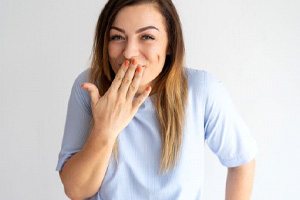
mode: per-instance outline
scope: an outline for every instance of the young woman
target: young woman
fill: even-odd
[[[205,71],[184,67],[184,44],[179,17],[171,0],[108,0],[98,20],[94,41],[92,63],[90,68],[84,71],[76,78],[70,96],[62,146],[57,167],[67,196],[74,199],[116,200],[120,199],[187,200],[200,200],[203,193],[203,155],[205,141],[222,163],[228,169],[226,188],[226,200],[243,200],[250,199],[253,180],[256,145],[246,126],[234,108],[229,96],[221,82]]]

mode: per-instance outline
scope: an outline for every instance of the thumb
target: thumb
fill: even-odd
[[[95,87],[97,86],[91,83],[85,82],[86,83],[82,83],[81,86],[82,88],[88,92],[91,98],[92,104],[94,107],[98,101],[100,97],[99,91],[97,87]]]

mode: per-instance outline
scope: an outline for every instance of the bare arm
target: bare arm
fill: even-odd
[[[255,167],[255,160],[253,160],[248,163],[238,167],[228,168],[227,180],[226,185],[226,200],[250,200],[253,184],[254,175]]]
[[[112,152],[114,141],[103,141],[97,129],[93,128],[89,137],[87,141],[81,151],[72,156],[66,163],[63,168],[60,174],[61,179],[64,186],[65,192],[68,197],[74,200],[84,199],[88,197],[92,196],[98,191],[104,177],[109,161]]]

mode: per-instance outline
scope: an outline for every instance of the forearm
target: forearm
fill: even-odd
[[[61,179],[63,183],[66,195],[72,199],[84,199],[93,195],[96,193],[101,185],[103,179],[107,168],[112,151],[114,143],[113,141],[110,142],[101,140],[95,128],[93,128],[90,135],[81,151],[72,156],[65,164],[60,174]]]
[[[228,171],[226,185],[226,200],[250,200],[252,191],[254,175],[255,167],[255,160],[253,160],[248,163],[244,165],[238,167],[228,168]]]

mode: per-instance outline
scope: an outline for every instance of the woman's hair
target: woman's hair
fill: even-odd
[[[184,62],[184,47],[183,36],[179,17],[175,8],[171,0],[109,0],[103,9],[99,17],[96,28],[93,46],[91,68],[89,76],[90,82],[94,83],[98,88],[101,96],[108,90],[115,76],[115,74],[109,62],[108,46],[109,38],[109,33],[116,16],[121,9],[127,6],[142,4],[152,4],[157,7],[164,19],[168,37],[168,53],[166,57],[165,63],[161,72],[156,79],[153,87],[152,92],[156,94],[154,101],[156,112],[160,127],[162,146],[160,171],[165,172],[174,167],[179,156],[182,142],[186,103],[188,86],[187,79],[183,66]],[[116,141],[114,148],[114,154],[117,159],[117,147],[118,143]]]

